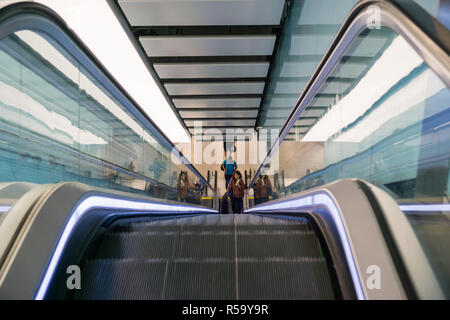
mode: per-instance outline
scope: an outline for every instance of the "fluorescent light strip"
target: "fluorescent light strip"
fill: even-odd
[[[334,221],[342,243],[356,293],[359,300],[364,300],[365,297],[360,277],[359,276],[352,250],[345,226],[339,211],[332,198],[327,193],[319,193],[316,194],[277,203],[264,205],[252,208],[245,211],[247,213],[255,212],[279,210],[296,208],[300,209],[306,207],[316,206],[318,205],[326,207],[328,211],[331,215]]]
[[[122,85],[146,113],[168,137],[173,142],[190,142],[190,137],[176,116],[154,78],[149,71],[133,45],[124,29],[109,6],[108,1],[76,0],[36,0],[57,12],[91,50],[108,70]]]
[[[339,142],[360,142],[368,137],[385,125],[390,121],[397,121],[401,119],[402,127],[405,128],[417,121],[417,117],[411,117],[412,108],[422,103],[425,104],[428,99],[433,96],[446,87],[444,83],[430,70],[426,70],[424,73],[418,76],[409,84],[394,94],[355,126],[346,131],[332,141]],[[427,116],[429,118],[442,109],[436,109],[432,114],[428,113]],[[403,116],[409,113],[409,119]]]
[[[212,209],[193,207],[182,205],[174,205],[162,203],[156,203],[132,200],[118,199],[105,196],[89,196],[80,202],[76,208],[73,211],[67,222],[59,239],[48,266],[35,298],[35,300],[40,300],[44,299],[46,293],[51,280],[64,248],[77,222],[88,212],[94,209],[121,209],[130,210],[129,214],[136,214],[136,210],[143,211],[151,211],[152,214],[159,213],[217,213],[217,211]]]
[[[403,211],[428,212],[450,211],[450,204],[409,204],[407,205],[399,205],[399,208]]]
[[[4,213],[9,211],[11,208],[11,206],[4,205],[0,205],[0,213]]]

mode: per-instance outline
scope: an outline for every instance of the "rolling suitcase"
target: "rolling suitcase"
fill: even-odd
[[[220,214],[227,214],[229,213],[228,206],[228,195],[226,192],[222,197],[220,203]]]

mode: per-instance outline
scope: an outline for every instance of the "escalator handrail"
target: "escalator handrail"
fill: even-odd
[[[367,10],[373,6],[379,7],[381,24],[392,29],[403,36],[406,40],[448,87],[450,87],[450,59],[448,54],[450,50],[450,31],[443,26],[440,22],[430,15],[416,3],[408,3],[408,10],[402,10],[398,2],[394,3],[384,0],[362,0],[353,7],[312,76],[305,87],[280,132],[267,153],[265,158],[257,170],[249,186],[252,187],[277,150],[279,146],[319,90],[352,42],[367,26],[367,21],[372,13]],[[420,23],[423,30],[411,19],[411,6],[414,10],[416,17],[419,11],[422,19],[431,20],[433,23]],[[435,29],[424,28],[431,25]]]
[[[51,187],[47,185],[28,184],[30,185],[30,189],[17,199],[10,199],[13,201],[9,205],[10,207],[0,224],[0,285],[1,287],[2,280],[7,271],[9,263],[11,262],[12,257],[11,252],[14,251],[15,241],[20,235],[22,233],[26,232],[27,225],[31,222],[28,220],[29,208],[42,198],[42,195],[49,191]],[[23,183],[12,182],[7,185],[12,186]]]
[[[0,39],[17,31],[25,29],[29,29],[41,31],[52,35],[64,49],[71,53],[74,58],[99,82],[132,114],[139,120],[142,125],[153,134],[159,143],[178,158],[206,185],[214,192],[213,188],[202,175],[176,147],[158,126],[144,111],[134,99],[104,66],[94,54],[56,12],[44,5],[32,2],[19,2],[0,7]]]
[[[8,252],[11,257],[8,267],[1,276],[0,291],[0,299],[43,299],[68,240],[74,233],[75,227],[86,217],[92,216],[91,213],[102,212],[102,215],[110,217],[120,215],[179,215],[188,216],[194,214],[218,214],[217,210],[202,206],[154,198],[118,191],[97,188],[76,182],[64,182],[54,185],[49,185],[36,203],[29,203],[27,218],[31,221],[27,229],[21,233],[21,237],[14,240],[18,244],[13,252]],[[26,268],[31,258],[33,262],[33,268]]]
[[[337,181],[332,183],[261,204],[246,210],[245,213],[282,214],[301,212],[308,212],[312,215],[323,217],[323,207],[327,211],[334,221],[338,235],[358,299],[445,299],[444,295],[434,272],[421,245],[418,240],[412,227],[405,216],[396,203],[386,192],[360,179],[347,179]],[[387,296],[380,290],[367,290],[367,273],[360,261],[373,261],[374,258],[384,260],[388,268],[382,267],[382,279],[390,273],[394,281],[389,281],[387,285],[392,285],[391,289],[396,292],[394,296]],[[383,243],[384,247],[370,251],[369,246]],[[324,235],[328,230],[321,230]],[[394,233],[393,230],[402,230]],[[382,285],[380,289],[385,290]],[[403,292],[399,292],[399,287]]]

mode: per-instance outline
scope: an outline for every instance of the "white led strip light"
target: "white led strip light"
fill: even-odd
[[[406,205],[399,205],[399,207],[402,211],[413,212],[422,212],[420,213],[427,212],[442,212],[449,211],[450,213],[450,204],[410,204]]]

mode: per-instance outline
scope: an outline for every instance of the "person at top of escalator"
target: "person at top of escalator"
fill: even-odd
[[[242,175],[239,171],[235,171],[233,174],[232,178],[230,179],[229,184],[227,190],[231,190],[231,199],[232,209],[234,214],[242,213],[243,209],[243,200],[245,187],[244,183],[242,179]]]
[[[237,169],[237,165],[232,156],[231,153],[230,153],[226,159],[225,159],[221,165],[221,170],[224,171],[225,171],[225,179],[226,183],[225,187],[228,188],[229,182],[233,175],[233,174]]]
[[[177,189],[177,197],[178,201],[179,201],[188,202],[189,192],[193,187],[192,184],[189,182],[187,172],[185,171],[181,171],[178,178]]]

